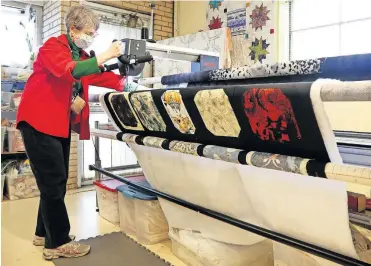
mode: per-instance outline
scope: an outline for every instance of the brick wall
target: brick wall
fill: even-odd
[[[73,0],[64,0],[62,1],[48,0],[44,2],[43,11],[43,39],[44,41],[53,36],[57,36],[62,33],[66,33],[66,30],[64,26],[64,17],[70,6],[79,5],[79,1]],[[155,1],[154,18],[154,39],[159,40],[166,39],[173,36],[173,1]],[[148,13],[152,12],[148,1],[90,1],[97,3],[136,12]]]
[[[154,14],[154,36],[153,36],[155,40],[161,40],[173,37],[173,26],[174,24],[173,19],[173,15],[174,1],[154,1],[155,5]],[[148,1],[91,1],[98,3],[127,10],[138,12],[148,13],[152,12]]]

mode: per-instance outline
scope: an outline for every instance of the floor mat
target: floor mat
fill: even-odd
[[[120,266],[124,265],[137,266],[156,266],[171,265],[127,236],[120,232],[113,233],[84,240],[78,241],[90,245],[91,245],[91,252],[87,255],[83,257],[70,259],[64,258],[53,260],[54,266],[79,266],[83,265],[96,266]]]

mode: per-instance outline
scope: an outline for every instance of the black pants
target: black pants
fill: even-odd
[[[69,237],[70,225],[68,215],[64,200],[66,189],[68,175],[71,135],[67,138],[61,138],[48,135],[41,133],[25,122],[21,122],[19,126],[22,136],[28,158],[40,192],[40,200],[38,213],[36,230],[35,234],[41,237],[45,237],[45,248],[55,248],[71,241]]]

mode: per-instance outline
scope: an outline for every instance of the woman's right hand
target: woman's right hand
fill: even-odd
[[[115,41],[117,42],[113,42],[107,50],[101,54],[97,56],[97,61],[98,65],[101,65],[110,60],[114,58],[116,58],[122,55],[122,42],[120,41]]]
[[[107,53],[110,57],[110,59],[116,58],[122,55],[122,42],[120,41],[117,41],[113,42],[107,51]]]

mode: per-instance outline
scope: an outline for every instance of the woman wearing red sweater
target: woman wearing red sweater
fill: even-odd
[[[20,103],[17,115],[17,126],[21,131],[27,154],[41,194],[35,236],[33,243],[44,247],[43,254],[44,259],[52,259],[60,257],[78,257],[86,255],[90,250],[89,246],[73,241],[75,236],[69,236],[70,224],[64,200],[67,182],[70,150],[71,129],[80,134],[80,139],[85,140],[90,138],[89,123],[88,90],[89,85],[104,87],[122,91],[124,84],[124,78],[111,72],[101,73],[99,66],[109,60],[120,56],[122,50],[120,41],[113,43],[106,52],[91,58],[82,50],[89,47],[93,41],[99,26],[99,20],[92,11],[81,5],[70,9],[65,19],[67,34],[48,39],[40,49],[34,65],[33,73],[28,80]]]

